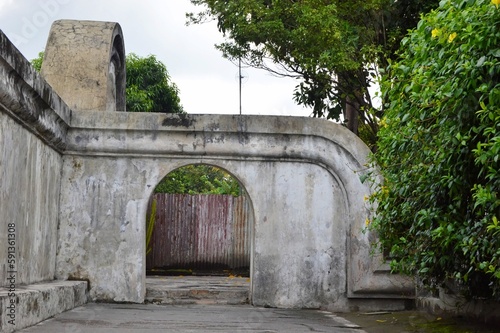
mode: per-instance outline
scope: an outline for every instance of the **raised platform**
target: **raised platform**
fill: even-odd
[[[246,277],[226,276],[148,276],[146,279],[146,303],[165,304],[249,304],[250,279]]]
[[[43,283],[23,286],[16,286],[15,291],[11,291],[7,288],[0,288],[0,332],[5,333],[13,332],[36,324],[56,315],[87,303],[87,282],[83,281],[51,281]],[[15,299],[15,303],[10,302]]]

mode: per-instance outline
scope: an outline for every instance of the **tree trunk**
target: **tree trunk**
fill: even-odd
[[[344,120],[348,129],[355,134],[358,135],[359,119],[360,106],[359,102],[351,97],[348,96],[346,99],[346,103],[344,113]]]

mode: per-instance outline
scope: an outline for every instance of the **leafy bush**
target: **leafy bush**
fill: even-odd
[[[455,281],[466,295],[473,297],[500,297],[500,195],[500,15],[499,0],[474,0],[454,1],[446,0],[440,2],[440,8],[424,16],[416,28],[402,41],[401,59],[389,66],[382,88],[387,105],[379,134],[378,150],[373,159],[379,164],[384,180],[370,200],[376,204],[376,217],[371,225],[379,234],[381,247],[390,253],[393,269],[410,274],[417,274],[424,284],[433,287],[442,285],[449,281]]]
[[[134,112],[155,112],[178,113],[184,113],[180,100],[178,87],[171,79],[166,66],[153,55],[145,57],[140,57],[133,53],[129,53],[126,58],[126,88],[127,110]]]
[[[237,196],[241,195],[241,189],[238,180],[222,169],[214,166],[202,164],[196,165],[188,165],[177,169],[171,172],[159,183],[155,189],[155,193],[162,193],[195,194],[221,194]]]

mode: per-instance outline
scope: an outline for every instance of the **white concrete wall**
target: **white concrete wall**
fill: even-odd
[[[255,216],[252,277],[253,289],[252,297],[254,304],[284,307],[317,307],[346,296],[346,243],[345,202],[338,183],[327,170],[312,164],[274,161],[265,162],[227,161],[204,159],[187,160],[196,163],[202,162],[223,167],[237,177],[245,187],[253,204]],[[118,301],[142,301],[144,294],[144,246],[145,210],[151,191],[168,172],[187,162],[183,159],[145,158],[128,160],[119,158],[71,156],[65,158],[63,177],[60,238],[58,253],[57,278],[90,279],[90,298]]]
[[[16,286],[54,279],[59,207],[60,180],[62,167],[62,152],[65,146],[66,131],[70,110],[30,66],[28,62],[10,42],[0,30],[0,245],[0,286],[10,286],[11,264],[13,264],[16,272],[14,281]],[[14,246],[14,250],[9,259],[9,249]]]
[[[95,300],[143,302],[145,290],[145,219],[148,197],[155,185],[149,182],[158,167],[146,160],[118,158],[84,158],[77,156],[65,156],[63,168],[59,239],[56,278],[90,280],[90,297]]]
[[[387,298],[402,297],[412,290],[411,283],[392,275],[380,265],[379,258],[370,256],[369,233],[364,233],[365,221],[370,215],[363,198],[370,194],[371,189],[360,181],[360,176],[369,171],[366,165],[367,148],[359,139],[342,127],[327,121],[307,118],[204,115],[181,115],[74,112],[67,139],[68,147],[65,153],[62,184],[60,225],[56,277],[63,279],[70,278],[90,280],[90,297],[99,300],[142,302],[144,298],[144,243],[145,215],[148,199],[157,183],[169,172],[181,166],[194,163],[207,163],[222,167],[238,178],[247,190],[254,209],[255,220],[252,257],[252,300],[255,305],[286,307],[326,307],[341,311],[351,307],[350,297]]]
[[[293,162],[260,162],[245,166],[242,177],[248,181],[248,189],[254,204],[256,217],[252,282],[253,283],[252,300],[255,305],[266,306],[316,308],[342,300],[344,307],[346,302],[347,275],[346,274],[347,254],[346,242],[348,225],[345,220],[346,206],[345,199],[338,183],[327,170],[317,165]]]
[[[14,226],[16,231],[15,246],[15,253],[17,275],[16,284],[27,284],[54,279],[59,203],[60,178],[62,163],[61,155],[13,120],[4,113],[0,113],[0,220],[0,268],[0,286],[7,286],[7,277],[10,273],[8,262],[8,225]]]
[[[41,72],[45,79],[73,110],[124,111],[126,102],[125,97],[126,80],[125,65],[125,51],[122,31],[119,23],[109,22],[65,20],[58,20],[53,23],[47,41]]]

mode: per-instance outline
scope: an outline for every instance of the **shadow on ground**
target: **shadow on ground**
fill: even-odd
[[[431,315],[424,312],[410,311],[404,311],[400,312],[382,312],[360,313],[343,313],[338,315],[358,325],[364,330],[369,333],[474,333],[478,332],[483,333],[500,333],[500,327],[494,327],[472,322],[463,318],[443,318]]]

